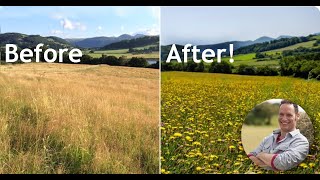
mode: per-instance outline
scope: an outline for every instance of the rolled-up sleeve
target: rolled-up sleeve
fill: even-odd
[[[291,143],[288,149],[284,151],[274,155],[271,162],[272,167],[277,170],[287,170],[292,168],[296,166],[304,160],[308,154],[309,150],[309,143],[307,139],[305,138],[298,138],[300,139],[296,139],[292,144]]]

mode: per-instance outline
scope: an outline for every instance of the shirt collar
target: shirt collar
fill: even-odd
[[[297,129],[288,133],[292,134],[290,135],[293,137],[301,132],[299,131],[301,130]]]
[[[299,131],[301,130],[297,129],[288,133],[293,137],[301,132]],[[279,129],[277,129],[273,131],[273,134],[280,134],[281,132],[281,130]]]
[[[277,129],[273,131],[273,134],[280,134],[281,132],[281,130],[279,129]]]

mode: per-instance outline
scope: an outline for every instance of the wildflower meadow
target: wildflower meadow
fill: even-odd
[[[258,173],[256,174],[275,173],[280,174],[284,173],[293,174],[319,173],[320,169],[319,162],[319,147],[320,105],[320,83],[316,81],[300,79],[288,77],[274,77],[254,76],[202,73],[180,72],[162,72],[161,79],[161,174],[197,174],[218,173],[229,174]],[[254,165],[245,153],[241,140],[241,129],[246,116],[256,105],[268,99],[288,99],[298,104],[303,107],[310,117],[315,131],[315,139],[310,149],[308,157],[297,167],[287,171],[268,171]]]

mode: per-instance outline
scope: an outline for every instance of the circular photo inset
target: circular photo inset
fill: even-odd
[[[300,106],[289,100],[281,99],[271,99],[255,106],[249,113],[246,118],[242,127],[241,136],[244,149],[248,156],[253,162],[256,165],[268,170],[278,170],[283,171],[291,169],[297,166],[307,157],[309,150],[314,140],[314,130],[312,124],[308,115]]]

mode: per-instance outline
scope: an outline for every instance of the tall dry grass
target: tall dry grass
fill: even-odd
[[[104,66],[71,65],[63,64],[34,63],[28,64],[0,66],[0,173],[158,173],[159,165],[158,157],[159,151],[158,133],[159,113],[159,71],[154,69]]]

